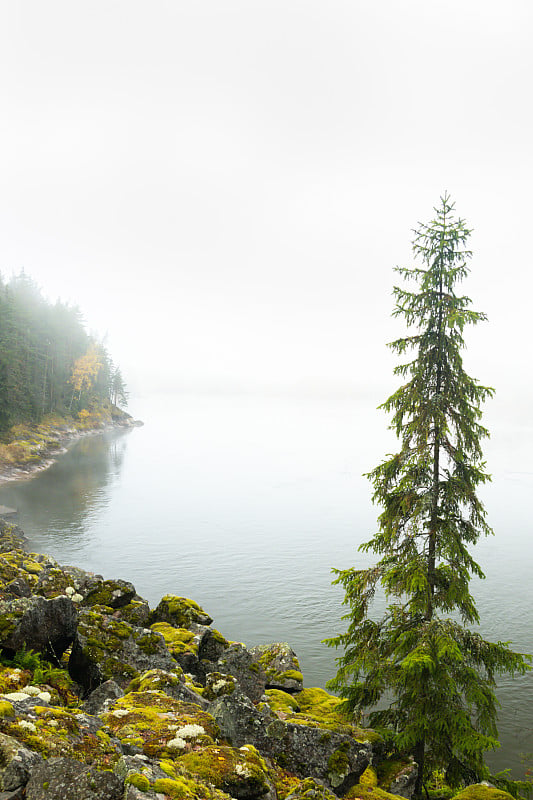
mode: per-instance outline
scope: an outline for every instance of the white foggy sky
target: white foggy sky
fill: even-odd
[[[390,320],[395,264],[409,265],[411,228],[429,219],[441,193],[448,189],[472,229],[472,274],[463,289],[491,321],[468,333],[467,368],[484,382],[495,385],[502,404],[518,413],[529,409],[530,395],[532,106],[532,5],[530,0],[402,0],[203,1],[73,0],[0,1],[0,271],[5,278],[24,267],[53,301],[57,297],[79,304],[90,328],[108,336],[108,346],[133,389],[142,391],[161,382],[176,386],[348,385],[364,393],[379,385],[377,401],[396,386],[384,342],[399,335],[398,323]]]

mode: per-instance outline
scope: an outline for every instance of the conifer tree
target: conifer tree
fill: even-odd
[[[422,266],[396,269],[403,278],[416,284],[416,290],[394,287],[396,305],[393,315],[403,317],[411,334],[388,345],[401,356],[411,354],[411,358],[394,369],[405,382],[380,408],[392,413],[392,427],[400,442],[399,452],[389,456],[368,475],[374,486],[373,501],[383,507],[377,533],[359,549],[380,556],[373,568],[336,570],[336,582],[346,588],[344,603],[350,606],[348,631],[327,641],[327,645],[344,648],[336,677],[327,685],[341,694],[346,710],[370,709],[369,725],[392,729],[398,751],[412,754],[420,767],[415,794],[420,797],[424,780],[436,769],[444,770],[451,786],[475,782],[487,776],[483,753],[497,746],[495,679],[501,673],[522,673],[528,668],[523,656],[511,651],[507,643],[489,643],[474,628],[480,619],[469,586],[470,576],[485,577],[467,549],[482,535],[492,533],[476,489],[491,478],[486,472],[480,443],[489,433],[480,423],[482,402],[494,392],[464,372],[461,354],[464,327],[486,319],[484,314],[470,310],[470,298],[456,294],[455,286],[468,275],[467,261],[472,253],[465,246],[470,233],[463,220],[454,217],[454,206],[446,193],[436,210],[435,218],[414,231],[413,250]],[[376,622],[371,617],[371,604],[377,588],[389,602],[384,616]]]

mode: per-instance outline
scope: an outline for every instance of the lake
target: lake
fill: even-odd
[[[378,511],[371,503],[371,486],[363,476],[396,447],[384,414],[375,411],[374,397],[336,394],[308,396],[294,394],[202,395],[162,395],[132,402],[131,412],[145,422],[145,427],[96,435],[79,440],[47,470],[28,481],[0,485],[0,503],[20,509],[17,522],[30,538],[32,549],[53,555],[60,563],[78,565],[109,577],[129,579],[153,607],[166,592],[192,597],[214,618],[214,626],[227,637],[250,645],[287,640],[299,656],[306,686],[322,686],[335,673],[335,652],[321,644],[322,639],[344,630],[341,589],[331,586],[331,568],[370,563],[356,549],[374,533]],[[487,577],[472,584],[481,616],[481,631],[487,639],[509,641],[517,651],[533,653],[533,582],[531,578],[531,517],[529,505],[533,482],[529,458],[532,431],[507,425],[491,427],[493,436],[484,449],[494,482],[482,490],[489,521],[497,535],[481,541],[474,552]],[[516,777],[524,776],[523,754],[533,751],[533,728],[529,706],[533,693],[532,673],[516,679],[502,679],[499,689],[501,749],[489,758],[494,771],[511,766]]]

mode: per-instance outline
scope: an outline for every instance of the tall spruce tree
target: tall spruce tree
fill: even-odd
[[[348,632],[326,641],[329,645],[344,648],[336,677],[327,685],[341,694],[346,710],[372,709],[368,724],[393,730],[398,751],[412,754],[420,767],[415,795],[421,795],[423,783],[435,769],[444,770],[451,786],[474,782],[487,776],[483,753],[497,746],[495,679],[501,673],[522,673],[528,668],[523,656],[510,650],[507,643],[489,643],[473,627],[480,621],[469,586],[470,576],[485,577],[467,549],[483,534],[493,533],[486,522],[484,506],[476,494],[477,487],[491,479],[485,471],[480,442],[489,433],[481,424],[480,404],[494,392],[464,372],[461,355],[464,326],[486,319],[485,315],[470,309],[470,298],[455,294],[455,286],[469,273],[466,264],[472,253],[465,246],[470,233],[463,220],[454,217],[454,206],[446,193],[436,210],[436,218],[416,229],[412,249],[423,265],[416,268],[396,268],[401,277],[417,284],[416,291],[395,287],[395,316],[402,316],[413,333],[388,345],[401,356],[412,352],[412,359],[394,369],[406,382],[380,407],[392,414],[392,427],[400,441],[400,450],[369,473],[374,489],[373,501],[383,506],[378,532],[359,549],[380,555],[377,565],[367,569],[334,570],[346,591],[344,603],[350,606]],[[379,622],[370,618],[370,607],[378,586],[390,604]]]

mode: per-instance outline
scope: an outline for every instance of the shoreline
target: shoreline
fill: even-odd
[[[29,480],[52,466],[60,456],[67,452],[69,445],[85,437],[101,434],[114,429],[122,429],[127,430],[145,425],[142,421],[136,420],[125,412],[121,412],[121,416],[102,425],[88,429],[78,429],[73,426],[63,426],[53,428],[53,435],[48,445],[44,447],[43,451],[26,463],[15,463],[11,465],[0,465],[0,487],[8,483]]]

